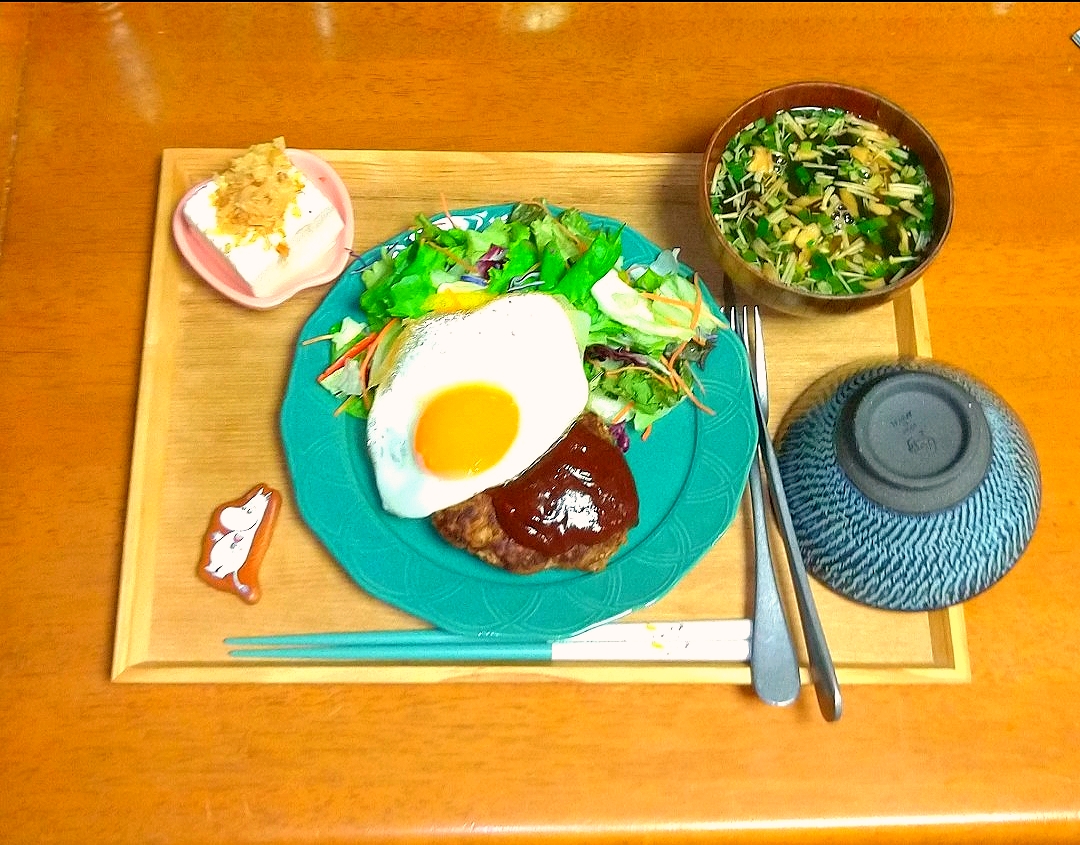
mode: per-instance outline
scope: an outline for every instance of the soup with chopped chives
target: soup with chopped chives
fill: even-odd
[[[780,111],[770,120],[760,117],[728,142],[712,177],[711,210],[721,230],[734,250],[771,280],[821,294],[847,295],[875,289],[897,281],[919,262],[930,246],[935,198],[927,173],[914,152],[876,125],[840,108],[807,107]]]

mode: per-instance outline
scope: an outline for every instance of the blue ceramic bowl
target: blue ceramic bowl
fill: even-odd
[[[997,583],[1020,558],[1034,531],[1042,496],[1038,459],[1025,428],[1004,400],[970,374],[929,359],[914,358],[868,364],[818,383],[794,404],[778,434],[777,456],[795,530],[809,573],[836,592],[862,604],[892,610],[925,611],[962,603]]]

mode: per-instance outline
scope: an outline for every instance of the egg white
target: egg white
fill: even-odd
[[[384,510],[402,517],[425,517],[511,479],[523,472],[561,438],[587,405],[588,385],[582,366],[582,354],[570,316],[558,300],[546,294],[533,292],[503,296],[473,311],[433,315],[418,320],[404,331],[387,376],[376,391],[367,421],[367,446]],[[506,454],[493,467],[468,477],[451,479],[436,476],[424,468],[413,450],[413,430],[426,403],[435,395],[452,386],[480,382],[502,388],[514,398],[520,414],[519,429]]]

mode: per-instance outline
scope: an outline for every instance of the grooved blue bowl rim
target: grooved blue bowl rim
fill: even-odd
[[[1041,477],[1038,459],[1028,432],[1004,399],[971,374],[932,359],[913,358],[865,367],[845,376],[829,394],[801,410],[785,425],[777,447],[777,456],[797,538],[809,573],[835,592],[861,604],[889,610],[932,611],[963,603],[996,584],[1020,559],[1035,530],[1041,503]],[[837,421],[847,401],[869,382],[910,371],[925,371],[953,380],[972,395],[984,413],[991,432],[991,460],[983,480],[966,498],[949,508],[924,514],[902,513],[883,506],[866,496],[845,474],[837,459],[834,437]]]

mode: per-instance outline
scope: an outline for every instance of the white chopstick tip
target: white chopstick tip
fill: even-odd
[[[749,660],[750,645],[749,640],[706,640],[618,642],[560,641],[553,642],[551,648],[551,660],[555,662],[587,661],[592,662],[688,662],[715,663],[745,663]]]
[[[600,642],[627,641],[631,642],[697,639],[702,640],[749,640],[752,628],[752,620],[745,618],[717,619],[634,623],[630,622],[603,624],[557,642]]]

